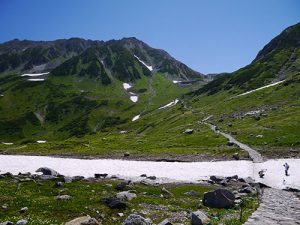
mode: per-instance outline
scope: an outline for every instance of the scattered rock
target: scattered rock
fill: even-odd
[[[142,175],[139,176],[141,177],[147,177],[147,175],[146,174],[142,174]]]
[[[197,211],[192,213],[191,218],[192,221],[191,222],[192,225],[204,225],[209,224],[210,220],[203,211],[199,210]]]
[[[246,194],[252,193],[256,193],[256,189],[253,188],[249,186],[245,187],[241,189],[240,188],[238,192],[241,193],[248,193]]]
[[[129,157],[130,155],[130,153],[129,152],[125,152],[124,155],[124,157]]]
[[[131,180],[127,180],[129,181],[123,181],[118,184],[117,185],[115,189],[121,191],[123,191],[131,182]]]
[[[24,207],[19,210],[20,213],[24,213],[28,211],[28,207]]]
[[[228,123],[228,125],[227,123],[228,127],[232,127],[232,123]]]
[[[55,199],[58,200],[63,201],[67,201],[71,199],[71,196],[67,195],[58,195],[60,196],[56,196]]]
[[[60,188],[64,187],[64,183],[60,181],[56,183],[55,186],[55,187]]]
[[[147,179],[154,180],[156,180],[156,176],[151,176],[147,177]]]
[[[57,176],[60,174],[58,172],[50,168],[44,167],[42,167],[38,169],[37,168],[36,172],[40,172],[44,174],[42,175]]]
[[[14,225],[14,223],[10,221],[7,221],[0,223],[0,225]]]
[[[183,193],[186,195],[194,196],[195,197],[199,196],[200,195],[196,192],[192,190],[188,192]]]
[[[186,134],[193,134],[194,130],[192,129],[187,129],[183,132]]]
[[[203,201],[204,206],[212,207],[215,208],[228,208],[233,206],[234,204],[235,196],[231,191],[224,189],[218,189],[212,192],[208,192],[204,194]]]
[[[68,176],[64,176],[63,178],[65,183],[71,183],[73,179],[73,178]]]
[[[97,225],[101,224],[94,218],[89,217],[91,216],[82,216],[84,217],[79,217],[70,221],[64,224],[67,225]]]
[[[109,208],[114,209],[125,209],[127,207],[126,203],[123,202],[117,198],[113,197],[105,197],[107,198],[103,198],[102,200]]]
[[[220,182],[224,180],[224,177],[220,176],[216,176],[212,175],[214,176],[210,176],[210,180],[214,181],[215,182]]]
[[[106,173],[102,174],[94,174],[94,176],[96,179],[105,178],[109,175]]]
[[[17,220],[16,225],[25,225],[29,222],[27,220],[23,219],[18,221]]]
[[[221,118],[217,121],[219,122],[223,122],[224,120],[225,119]]]
[[[128,191],[125,191],[117,193],[116,197],[121,200],[126,200],[131,201],[132,199],[137,197],[138,196],[134,193],[132,193]]]
[[[161,191],[163,194],[170,195],[174,195],[164,187],[162,187]]]
[[[240,159],[239,154],[240,153],[234,153],[232,156],[233,159],[238,160]]]
[[[256,138],[263,138],[263,135],[256,135]]]
[[[139,215],[135,214],[130,214],[132,215],[129,215],[127,219],[124,221],[122,225],[152,225],[152,221],[150,219],[146,219],[143,217]]]
[[[234,146],[234,142],[232,142],[228,141],[227,144],[227,146]]]
[[[254,118],[257,122],[258,121],[261,119],[260,116],[254,116]]]
[[[157,225],[174,225],[167,219],[164,220]]]

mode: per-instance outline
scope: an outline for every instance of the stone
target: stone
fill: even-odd
[[[174,195],[164,187],[162,187],[161,192],[166,195]]]
[[[122,191],[132,182],[129,180],[127,181],[123,181],[116,185],[115,189],[121,191]]]
[[[173,225],[173,223],[172,223],[167,219],[164,220],[157,225]]]
[[[200,210],[199,210],[195,212],[192,212],[191,219],[192,220],[191,223],[193,225],[205,225],[210,223],[210,220],[204,212]]]
[[[7,221],[0,223],[0,225],[14,225],[14,223],[10,221]]]
[[[94,218],[89,217],[91,216],[82,216],[84,217],[79,217],[72,220],[64,224],[67,225],[97,225],[101,224]]]
[[[106,173],[102,174],[94,174],[94,177],[97,179],[101,178],[105,178],[109,175]]]
[[[127,207],[126,203],[122,202],[120,199],[113,197],[105,197],[107,198],[103,198],[102,200],[109,208],[114,209],[125,209]]]
[[[212,175],[214,176],[210,176],[210,180],[216,182],[220,182],[224,180],[224,177],[220,176],[216,176]]]
[[[228,141],[227,144],[227,146],[234,146],[234,142],[232,142]]]
[[[60,181],[56,183],[55,186],[55,187],[60,188],[64,187],[64,183]]]
[[[28,207],[24,207],[19,210],[20,213],[24,213],[28,211]]]
[[[73,179],[73,178],[68,176],[64,176],[63,179],[65,183],[71,183]]]
[[[225,189],[217,189],[216,191],[210,192],[205,193],[202,201],[205,207],[206,206],[214,208],[229,208],[233,206],[234,204],[235,199],[235,195],[230,191]]]
[[[228,123],[228,127],[232,127],[232,123]]]
[[[130,155],[130,153],[129,152],[125,152],[124,155],[124,157],[129,157]]]
[[[156,180],[156,176],[151,176],[147,177],[147,179],[154,180]]]
[[[239,154],[240,153],[234,153],[232,156],[233,159],[238,160],[240,159]]]
[[[128,191],[125,191],[117,193],[116,197],[121,200],[126,200],[131,201],[132,199],[137,197],[138,196],[134,193],[132,193]]]
[[[199,196],[200,195],[196,192],[192,190],[188,192],[183,193],[186,195],[194,196],[195,197]]]
[[[186,134],[193,134],[194,130],[192,129],[187,129],[183,132]]]
[[[254,116],[254,118],[257,122],[258,121],[261,119],[260,116]]]
[[[25,225],[29,222],[27,220],[23,219],[18,221],[17,220],[16,225]]]
[[[147,177],[147,175],[146,174],[142,174],[142,175],[139,176],[141,177]]]
[[[252,193],[256,193],[256,189],[253,188],[249,186],[247,187],[245,187],[241,189],[240,188],[238,192],[241,193],[248,193],[246,194]]]
[[[42,175],[57,176],[60,174],[58,172],[50,168],[46,167],[42,167],[38,169],[37,168],[36,172],[40,172],[44,174]]]
[[[217,121],[219,122],[223,122],[224,120],[225,119],[221,118]]]
[[[55,199],[58,200],[63,201],[67,201],[71,199],[71,196],[67,195],[58,195],[60,196],[56,196]]]
[[[133,214],[129,215],[125,221],[124,221],[122,225],[152,225],[152,221],[149,219],[147,219],[137,214]]]

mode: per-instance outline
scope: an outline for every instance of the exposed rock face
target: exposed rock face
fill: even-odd
[[[192,220],[191,223],[193,225],[204,225],[209,223],[210,221],[211,220],[207,217],[205,213],[200,210],[197,211],[192,213],[191,220]]]
[[[79,217],[75,219],[73,219],[73,220],[66,223],[65,225],[97,225],[101,224],[94,218],[89,217],[91,216],[82,216],[84,217]]]
[[[204,194],[203,201],[204,206],[206,206],[214,208],[229,208],[233,206],[234,204],[235,199],[235,195],[230,191],[225,189],[218,189],[212,192],[208,192]]]
[[[42,167],[38,169],[37,168],[36,172],[42,172],[44,176],[45,175],[54,176],[58,176],[59,174],[58,172],[50,168],[44,167]]]
[[[150,219],[146,219],[143,217],[139,215],[135,214],[130,214],[132,215],[129,215],[127,219],[124,221],[122,225],[152,225],[152,221]]]

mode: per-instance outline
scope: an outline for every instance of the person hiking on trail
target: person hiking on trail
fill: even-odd
[[[288,176],[290,175],[288,173],[289,167],[290,166],[286,163],[283,165],[285,169],[285,175]]]

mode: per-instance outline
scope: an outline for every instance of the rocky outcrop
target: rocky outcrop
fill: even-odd
[[[204,206],[206,206],[214,208],[229,208],[233,206],[234,204],[235,199],[235,195],[230,191],[225,189],[218,189],[212,192],[208,192],[204,194],[203,201]]]

